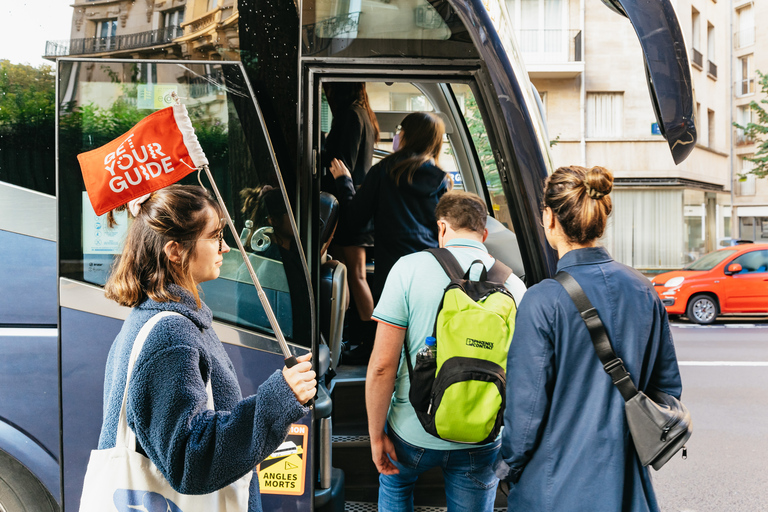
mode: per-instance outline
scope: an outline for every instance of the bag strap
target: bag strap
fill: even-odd
[[[560,270],[554,277],[564,288],[574,303],[587,327],[596,353],[602,364],[604,369],[612,379],[613,384],[617,387],[626,402],[636,395],[638,391],[631,379],[629,373],[624,366],[623,361],[616,355],[604,326],[596,310],[577,281],[568,273]]]
[[[504,284],[509,278],[513,272],[512,269],[505,264],[501,262],[498,258],[494,258],[495,262],[488,272],[487,277],[487,281],[495,283],[500,283]]]
[[[116,446],[123,446],[132,451],[136,451],[136,439],[134,431],[127,425],[127,403],[128,389],[133,368],[147,338],[154,327],[162,318],[173,315],[182,316],[181,314],[169,311],[165,311],[156,314],[143,325],[134,341],[129,359],[126,376],[126,381],[117,427]],[[206,386],[207,400],[207,409],[214,410],[214,406],[211,380],[209,378]]]
[[[446,248],[429,248],[425,250],[433,255],[440,264],[444,271],[452,281],[458,281],[464,279],[465,272],[451,251]]]

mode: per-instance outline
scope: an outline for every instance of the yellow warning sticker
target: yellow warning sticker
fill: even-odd
[[[300,495],[304,493],[306,462],[306,451],[308,432],[308,426],[299,424],[292,424],[285,440],[278,448],[257,467],[260,488],[260,492],[266,494]]]

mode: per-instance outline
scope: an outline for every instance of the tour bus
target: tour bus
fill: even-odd
[[[204,300],[214,312],[214,327],[237,371],[244,396],[252,393],[285,359],[243,263],[243,256],[251,260],[285,337],[297,356],[311,350],[320,383],[312,412],[294,425],[282,446],[258,467],[265,510],[328,510],[368,510],[375,505],[378,480],[369,452],[364,401],[365,367],[339,364],[346,303],[345,268],[325,251],[339,217],[338,202],[320,189],[322,141],[330,120],[321,85],[330,82],[365,82],[382,134],[374,155],[377,160],[390,153],[396,128],[409,111],[433,111],[447,126],[441,165],[453,177],[454,187],[480,194],[488,208],[489,250],[530,286],[553,275],[557,256],[547,244],[539,219],[542,182],[552,170],[540,101],[515,47],[503,0],[391,0],[387,2],[310,0],[266,4],[247,0],[239,1],[239,61],[61,59],[57,63],[56,195],[8,183],[0,184],[0,446],[0,510],[77,510],[89,454],[97,445],[101,425],[104,370],[107,352],[129,311],[104,298],[103,287],[130,220],[122,213],[113,227],[91,209],[76,156],[111,141],[147,115],[170,104],[177,95],[187,108],[215,179],[239,232],[225,234],[231,248],[237,235],[245,244],[245,256],[235,249],[226,254],[219,279],[202,284]],[[603,0],[607,6],[631,20],[643,48],[650,95],[660,128],[677,163],[683,161],[695,146],[694,102],[685,43],[670,1]],[[440,474],[428,473],[418,484],[423,505],[441,505]],[[280,192],[280,201],[254,210],[247,199],[269,187]],[[194,172],[181,183],[198,183]],[[141,179],[125,172],[126,181]]]

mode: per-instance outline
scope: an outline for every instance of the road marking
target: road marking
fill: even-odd
[[[690,329],[710,329],[737,328],[735,329],[744,328],[760,328],[768,326],[768,324],[743,324],[721,325],[690,325],[670,324],[673,328]]]
[[[58,329],[54,328],[31,328],[27,329],[23,328],[0,328],[0,337],[58,337]]]
[[[768,361],[679,361],[678,366],[705,366],[709,367],[716,366],[749,367],[768,367]]]

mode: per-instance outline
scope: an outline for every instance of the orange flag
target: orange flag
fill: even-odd
[[[96,214],[101,215],[131,200],[174,183],[208,162],[195,134],[185,106],[178,104],[152,113],[123,135],[100,148],[77,155],[89,198]]]

